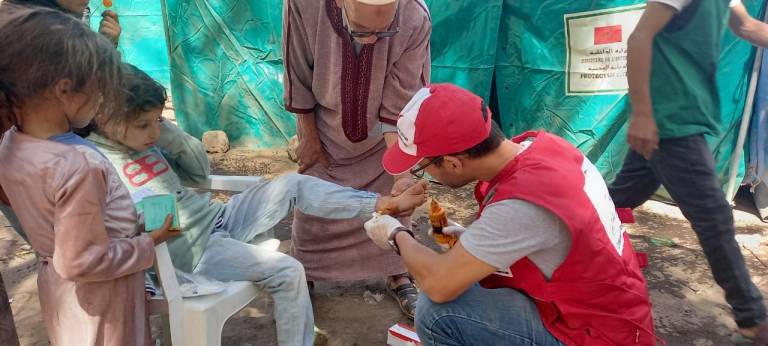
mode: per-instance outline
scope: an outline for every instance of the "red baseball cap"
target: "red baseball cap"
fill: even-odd
[[[468,91],[451,84],[434,84],[419,90],[402,110],[397,122],[398,136],[398,143],[388,148],[383,157],[384,170],[393,175],[403,174],[413,168],[425,157],[434,157],[461,152],[478,144],[489,137],[492,122],[490,111],[484,104],[483,99]]]

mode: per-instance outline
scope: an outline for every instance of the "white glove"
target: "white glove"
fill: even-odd
[[[448,226],[443,228],[443,234],[455,236],[457,238],[461,237],[462,234],[466,231],[465,227],[451,220],[448,221]]]
[[[389,241],[396,229],[404,227],[398,220],[388,215],[383,215],[376,213],[374,213],[372,218],[363,225],[369,238],[382,249],[391,249]]]
[[[442,229],[443,234],[448,235],[454,236],[458,239],[466,230],[466,228],[459,224],[449,219],[448,221],[448,225]],[[433,236],[433,229],[431,226],[428,231],[428,236]]]
[[[463,226],[449,219],[448,221],[448,225],[442,229],[442,234],[446,236],[451,236],[459,240],[460,236],[467,230]],[[452,244],[436,241],[439,246],[445,251],[447,251],[451,248]],[[428,235],[431,237],[435,237],[434,232],[431,226],[428,231]]]

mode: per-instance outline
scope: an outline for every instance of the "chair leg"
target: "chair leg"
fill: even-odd
[[[188,312],[185,316],[184,324],[185,328],[185,346],[221,346],[221,336],[223,328],[223,324],[226,320],[220,322],[214,312],[204,313],[196,313],[192,314]]]

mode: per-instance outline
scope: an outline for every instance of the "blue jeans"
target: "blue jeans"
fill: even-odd
[[[715,172],[715,164],[713,156],[703,136],[695,135],[681,138],[663,139],[649,162],[636,152],[630,151],[619,174],[609,188],[610,194],[617,208],[635,208],[647,201],[662,184],[677,204],[697,235],[716,282],[725,292],[726,300],[732,308],[736,322],[740,327],[745,328],[753,326],[766,318],[766,310],[761,293],[752,281],[735,238],[735,229],[732,210],[724,195]]]
[[[234,238],[249,242],[255,237],[271,229],[291,212],[294,207],[304,214],[330,219],[370,218],[375,209],[375,204],[379,194],[341,186],[312,176],[296,174],[286,174],[270,180],[265,179],[261,182],[232,197],[225,207],[223,218],[223,225],[215,230],[228,232]]]
[[[275,303],[275,317],[279,345],[312,345],[314,336],[314,319],[303,266],[292,257],[279,252],[266,249],[249,243],[256,237],[270,230],[296,207],[304,213],[320,217],[342,219],[358,217],[369,217],[374,210],[377,194],[340,186],[307,175],[289,174],[270,180],[266,180],[233,197],[226,206],[223,225],[214,230],[194,273],[222,281],[251,281],[270,293]]]
[[[497,289],[487,289],[477,286],[473,286],[456,299],[450,302],[439,304],[433,302],[423,293],[419,296],[415,319],[417,331],[423,345],[562,345],[559,341],[546,330],[542,323],[538,312],[532,300],[517,290],[507,288]]]

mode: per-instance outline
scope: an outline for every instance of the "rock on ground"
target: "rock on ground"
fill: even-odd
[[[207,153],[226,153],[229,149],[229,141],[228,137],[226,133],[222,131],[217,130],[215,131],[208,131],[203,134],[202,139],[203,146]]]

